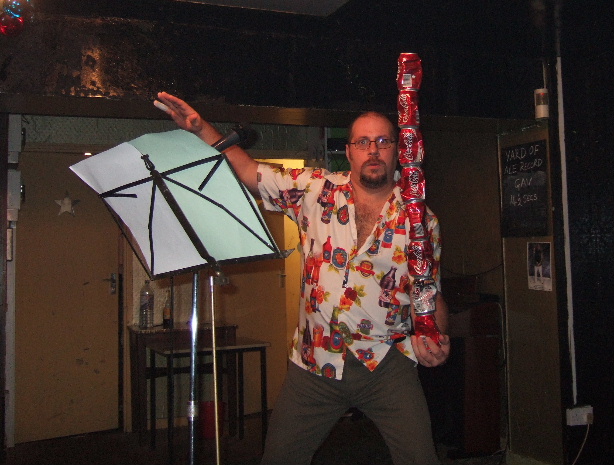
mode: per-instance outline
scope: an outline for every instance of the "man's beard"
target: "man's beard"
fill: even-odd
[[[363,186],[367,188],[376,189],[385,186],[388,182],[388,174],[386,169],[382,174],[377,174],[370,175],[361,170],[360,177],[360,181]]]
[[[368,188],[374,189],[379,188],[385,186],[388,182],[388,177],[387,173],[383,173],[379,175],[375,176],[369,176],[361,172],[360,179],[362,185]]]

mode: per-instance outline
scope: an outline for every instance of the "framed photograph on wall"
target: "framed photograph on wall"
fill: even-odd
[[[528,286],[530,290],[552,291],[551,246],[551,242],[527,242],[527,270]]]

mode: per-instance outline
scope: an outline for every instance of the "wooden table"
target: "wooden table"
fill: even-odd
[[[153,372],[147,365],[149,345],[154,344],[174,343],[176,348],[185,347],[190,347],[191,331],[188,326],[172,329],[164,329],[160,326],[149,329],[141,329],[136,325],[129,326],[130,352],[131,394],[132,424],[132,431],[139,433],[140,444],[144,443],[148,426],[148,380],[157,377],[166,376],[166,371],[161,368]],[[231,345],[236,343],[236,325],[216,326],[216,341],[218,346]],[[211,326],[203,325],[198,334],[198,340],[201,345],[211,346]]]

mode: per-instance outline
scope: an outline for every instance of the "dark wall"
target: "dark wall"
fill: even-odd
[[[614,20],[614,9],[609,2],[589,1],[569,1],[564,11],[563,21],[562,50],[567,168],[568,177],[571,255],[578,398],[578,404],[588,404],[594,407],[595,422],[578,464],[599,464],[609,462],[614,454],[614,402],[612,394],[614,383],[614,371],[612,366],[614,318],[614,287],[611,282],[614,271],[614,128],[612,122],[614,78],[614,34],[611,26]],[[576,426],[569,431],[570,453],[577,451],[585,430]]]
[[[532,118],[532,89],[542,86],[538,44],[540,30],[531,24],[529,1],[478,1],[448,2],[385,0],[352,0],[328,18],[214,7],[166,0],[89,0],[48,0],[36,3],[36,18],[17,38],[0,38],[0,92],[150,100],[159,89],[173,91],[188,99],[220,100],[231,104],[354,109],[373,107],[394,111],[397,94],[395,78],[398,53],[416,51],[423,59],[425,77],[421,97],[421,110],[424,114],[508,118]]]
[[[5,328],[7,321],[7,284],[4,278],[0,282],[0,327]],[[7,218],[7,180],[6,176],[0,176],[0,214],[2,218]],[[6,346],[4,337],[0,337],[0,382],[3,387],[6,385]],[[8,163],[9,147],[6,139],[0,145],[0,172],[7,173]],[[4,426],[6,403],[6,392],[4,388],[0,394],[0,431],[2,439],[4,439]],[[0,248],[0,276],[6,276],[6,263],[7,257],[6,253],[9,248]],[[0,115],[0,133],[4,134],[8,131],[9,121],[8,115]],[[7,237],[8,221],[5,221],[0,232],[0,241],[6,245]],[[0,449],[0,462],[4,463],[5,457],[5,448]],[[4,335],[4,329],[1,334]]]

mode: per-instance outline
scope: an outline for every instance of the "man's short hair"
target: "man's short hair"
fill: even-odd
[[[350,143],[352,140],[352,136],[353,128],[356,122],[360,119],[367,116],[374,116],[379,117],[385,120],[390,124],[391,134],[396,134],[396,127],[392,120],[385,114],[381,112],[377,111],[373,111],[369,110],[370,111],[365,111],[360,114],[352,121],[348,127],[347,143]]]

